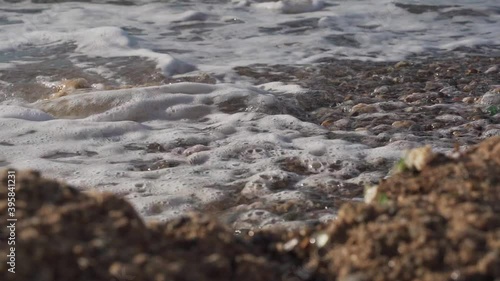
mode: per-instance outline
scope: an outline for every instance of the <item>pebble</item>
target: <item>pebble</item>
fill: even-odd
[[[392,126],[384,124],[380,124],[370,129],[374,134],[379,134],[390,130],[391,128],[392,130]]]
[[[400,68],[408,66],[410,64],[406,61],[400,61],[393,66],[396,68]]]
[[[90,85],[86,79],[82,78],[75,78],[77,79],[73,79],[63,80],[61,83],[61,90],[71,90],[84,88],[88,88],[91,86]]]
[[[237,132],[237,129],[235,127],[227,125],[223,125],[225,126],[221,126],[217,128],[216,127],[216,132],[217,131],[225,135],[229,135],[233,134]]]
[[[415,124],[415,122],[410,120],[403,120],[401,121],[396,121],[392,123],[392,127],[397,128],[408,128]]]
[[[442,88],[439,92],[447,95],[450,95],[457,91],[457,89],[453,86],[450,86]]]
[[[334,126],[339,129],[343,129],[348,128],[348,127],[351,122],[349,119],[345,118],[338,120],[333,123]]]
[[[487,74],[495,72],[499,71],[498,70],[498,65],[494,65],[496,66],[492,66],[485,71],[484,73]]]
[[[210,150],[210,147],[204,145],[198,144],[188,148],[181,153],[186,156],[190,156],[191,154],[198,153],[198,152]]]
[[[470,92],[476,88],[477,84],[478,83],[471,83],[469,84],[468,84],[463,87],[463,91],[468,92]]]
[[[495,136],[500,136],[500,129],[490,129],[492,130],[485,131],[482,136],[483,138],[487,138]]]
[[[192,165],[200,165],[204,163],[210,158],[209,154],[205,153],[195,153],[197,154],[190,155],[188,158],[188,163]]]
[[[470,97],[466,97],[462,99],[462,102],[467,104],[471,104],[474,103],[475,99],[476,98]]]
[[[363,103],[358,103],[360,104],[357,104],[351,108],[351,114],[356,114],[371,113],[378,112],[376,106]]]
[[[464,121],[464,118],[458,115],[449,114],[446,114],[438,116],[435,119],[439,121],[448,122],[460,122]]]
[[[63,79],[58,87],[58,92],[54,93],[51,98],[56,98],[68,95],[69,94],[78,89],[81,89],[90,88],[91,86],[87,80],[83,78],[78,78],[74,79]]]
[[[486,105],[500,105],[500,93],[496,92],[493,90],[485,93],[479,100],[479,104]]]
[[[419,110],[419,108],[412,106],[406,108],[405,107],[404,112],[411,113],[418,112]]]
[[[402,97],[401,99],[406,102],[409,103],[411,103],[420,100],[425,95],[422,93],[413,93]]]
[[[328,119],[326,120],[321,123],[321,126],[328,128],[332,125],[335,121],[331,119]]]
[[[376,88],[375,89],[373,92],[373,93],[378,94],[384,94],[389,92],[389,88],[388,87],[384,85],[385,86],[381,86]]]
[[[438,83],[431,81],[427,81],[424,90],[429,91],[436,90],[438,89],[443,86],[439,83]]]
[[[418,171],[421,171],[435,156],[435,155],[432,151],[431,146],[427,146],[413,149],[407,155],[405,159],[405,163],[410,169],[414,169]]]
[[[471,68],[466,71],[466,75],[475,74],[479,73],[479,72],[478,70],[474,68]]]

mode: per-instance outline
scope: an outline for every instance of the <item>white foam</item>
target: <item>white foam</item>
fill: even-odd
[[[151,3],[145,0],[142,5],[128,6],[88,3],[60,3],[56,4],[2,3],[3,8],[11,9],[5,15],[6,20],[23,23],[0,25],[0,51],[22,50],[28,55],[31,48],[48,48],[64,44],[68,45],[67,52],[74,61],[80,61],[83,68],[104,71],[103,65],[85,65],[86,57],[118,57],[139,56],[156,62],[158,67],[168,76],[198,70],[228,74],[233,67],[257,63],[274,64],[309,63],[325,57],[349,58],[367,60],[400,60],[413,54],[454,50],[461,47],[474,47],[480,45],[498,46],[500,42],[498,0],[486,0],[472,3],[466,0],[454,1],[449,0],[433,1],[404,1],[410,4],[436,5],[436,9],[414,14],[392,0],[374,1],[365,0],[355,1],[284,0],[275,2],[263,2],[243,1],[239,3],[190,3],[183,5],[176,3]],[[41,9],[40,13],[29,14],[15,11],[28,8]],[[2,67],[15,66],[8,64],[20,58],[1,59]],[[461,10],[471,10],[469,14],[461,12],[457,15],[449,14]],[[76,44],[76,49],[70,48],[71,44]],[[454,7],[442,8],[446,4]],[[278,12],[270,14],[269,9]]]
[[[317,125],[301,121],[292,116],[283,114],[271,115],[265,113],[265,106],[275,106],[276,101],[269,92],[253,87],[188,83],[179,83],[165,86],[104,91],[94,91],[23,105],[0,104],[1,142],[11,143],[8,149],[2,149],[0,159],[6,159],[14,168],[40,170],[50,177],[60,178],[83,188],[93,187],[101,190],[125,194],[144,216],[157,219],[166,219],[205,203],[220,199],[234,189],[219,187],[245,184],[242,195],[251,198],[268,195],[268,200],[302,199],[307,190],[284,192],[297,181],[305,177],[281,170],[280,165],[293,158],[312,174],[342,179],[357,176],[356,167],[371,157],[388,154],[389,149],[373,149],[357,144],[325,137],[327,130]],[[233,98],[243,98],[247,110],[231,114],[221,112]],[[145,148],[152,143],[157,143],[166,149],[148,153]],[[338,161],[343,163],[338,171],[332,171],[329,165]],[[390,149],[394,157],[399,150]],[[41,111],[52,112],[55,117]]]
[[[35,109],[9,105],[7,105],[2,107],[2,111],[0,113],[0,118],[10,118],[26,120],[31,121],[43,121],[52,120],[53,118],[52,116],[42,111]]]
[[[303,93],[307,91],[307,90],[295,84],[288,84],[281,82],[268,82],[270,83],[266,83],[259,85],[258,86],[258,87],[267,91],[282,93],[294,94]]]
[[[324,5],[323,1],[319,0],[281,0],[276,2],[265,2],[252,4],[253,7],[273,10],[278,11],[282,13],[289,14],[294,14],[310,12],[316,11],[322,9]]]
[[[156,53],[148,49],[138,47],[136,38],[135,38],[119,27],[105,26],[76,31],[71,33],[44,31],[37,31],[27,34],[29,41],[38,44],[48,45],[57,43],[62,41],[73,42],[78,46],[75,50],[77,54],[83,54],[92,57],[120,57],[135,56],[147,58],[154,60],[163,73],[168,76],[185,73],[195,70],[195,66],[175,58],[167,54]]]

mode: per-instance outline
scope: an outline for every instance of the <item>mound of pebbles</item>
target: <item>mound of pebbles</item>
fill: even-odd
[[[404,140],[438,144],[445,147],[451,147],[455,142],[464,145],[477,144],[480,140],[499,134],[500,110],[500,58],[482,56],[459,58],[450,55],[439,58],[423,59],[414,58],[408,61],[392,62],[367,62],[351,60],[324,59],[320,63],[308,66],[262,65],[234,68],[238,74],[253,79],[255,84],[259,84],[276,81],[296,83],[311,91],[296,95],[296,103],[302,109],[308,112],[308,116],[297,116],[323,125],[335,132],[352,132],[363,135],[358,141],[374,147],[382,146],[397,140]]]
[[[7,243],[0,244],[0,272],[5,280],[253,280],[500,280],[500,136],[489,139],[465,152],[457,151],[451,158],[440,154],[428,154],[424,165],[419,165],[418,170],[409,168],[380,183],[375,198],[370,204],[348,203],[341,208],[337,220],[298,230],[234,231],[210,216],[194,214],[176,219],[164,224],[145,224],[128,202],[113,195],[84,193],[62,183],[42,178],[38,172],[18,172],[16,179],[16,274],[7,274]],[[0,220],[7,221],[7,172],[1,174],[0,205]],[[0,240],[5,242],[8,234],[2,230]]]

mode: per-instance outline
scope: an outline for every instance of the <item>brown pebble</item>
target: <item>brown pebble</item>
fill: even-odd
[[[410,64],[406,61],[400,61],[393,66],[396,68],[402,68],[407,66]]]
[[[360,114],[369,113],[373,113],[378,111],[377,108],[373,105],[371,105],[363,103],[358,103],[360,104],[357,104],[351,108],[351,114]]]
[[[392,123],[392,127],[397,128],[408,128],[413,125],[415,124],[415,122],[410,120],[402,120],[400,121],[396,121]]]
[[[86,79],[82,78],[78,78],[74,79],[64,79],[62,80],[57,92],[52,95],[52,98],[56,98],[68,95],[77,89],[91,88],[90,87],[90,85]]]
[[[417,170],[418,171],[420,171],[429,163],[435,158],[435,154],[432,151],[431,146],[427,146],[413,149],[409,151],[405,159],[405,163],[410,169],[413,168]]]
[[[494,66],[492,66],[485,71],[484,73],[487,74],[492,73],[498,71],[498,66],[496,65]]]
[[[480,72],[478,70],[474,68],[471,68],[466,71],[466,75],[475,74]]]
[[[475,102],[475,98],[473,97],[466,97],[462,99],[462,102],[468,104],[473,104]]]
[[[335,121],[331,119],[328,119],[324,121],[321,123],[321,127],[322,126],[327,128],[331,126]]]
[[[465,85],[463,88],[463,91],[468,92],[470,92],[476,87],[472,85],[467,84],[469,85]]]

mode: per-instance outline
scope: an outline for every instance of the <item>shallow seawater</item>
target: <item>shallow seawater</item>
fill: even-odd
[[[469,145],[482,138],[498,133],[498,58],[500,54],[500,6],[496,0],[462,1],[327,1],[313,0],[251,1],[247,0],[163,1],[142,0],[78,1],[36,1],[0,0],[0,167],[41,170],[47,176],[64,180],[82,189],[113,192],[128,198],[146,219],[166,220],[192,210],[216,213],[235,228],[269,227],[282,225],[291,227],[335,218],[337,207],[344,201],[361,199],[364,188],[386,176],[396,160],[408,149],[430,143],[437,151],[450,151],[455,143]],[[485,58],[461,69],[449,63],[471,55]],[[408,59],[426,67],[427,71],[414,72],[394,63]],[[449,60],[432,66],[432,58]]]

